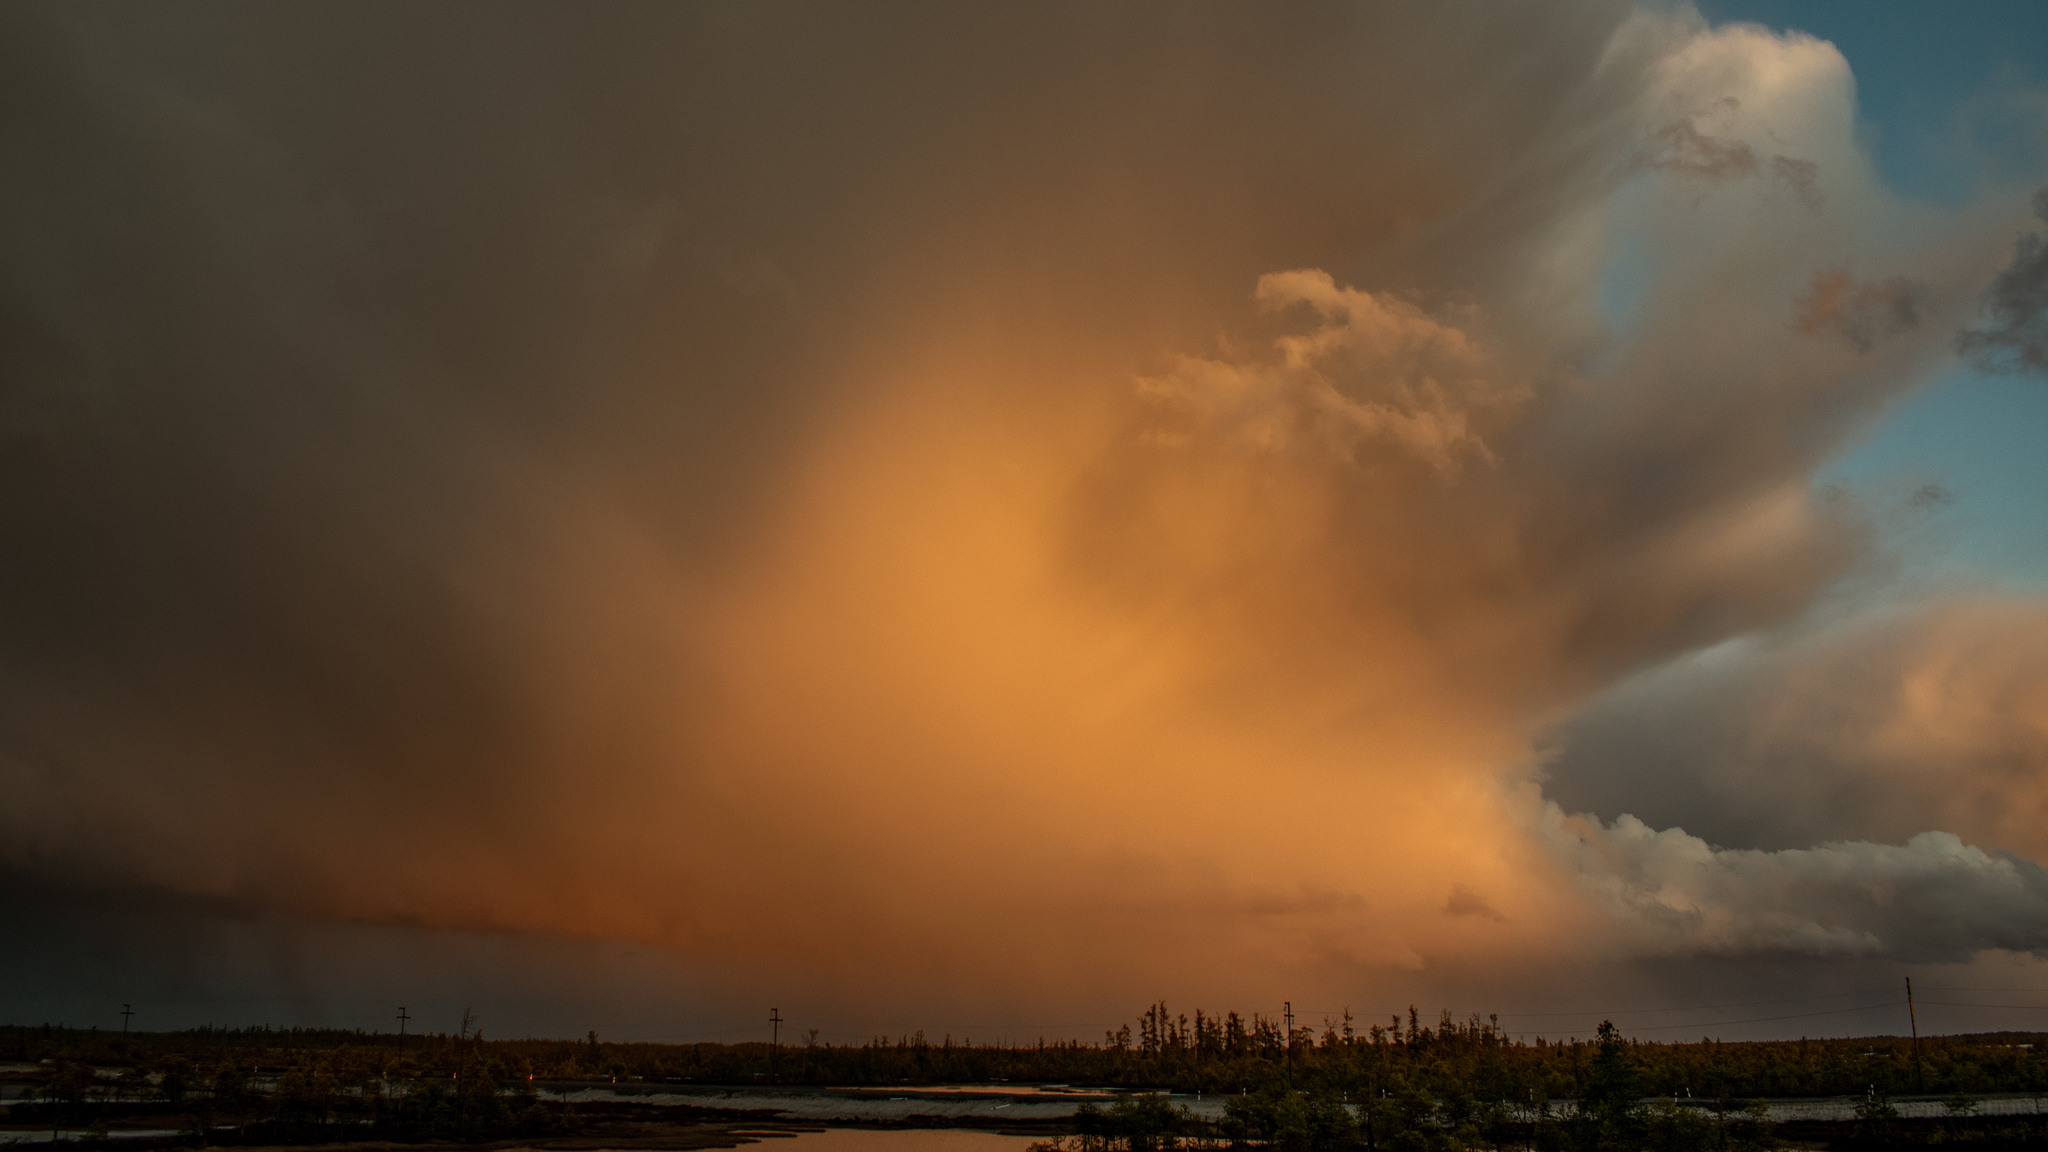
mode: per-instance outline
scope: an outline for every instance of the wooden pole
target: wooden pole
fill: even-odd
[[[1910,978],[1908,977],[1905,982],[1909,1013],[1909,1022],[1912,1032],[1912,1048],[1915,1072],[1916,1093],[1924,1095],[1924,1083],[1917,1034],[1917,1020]]]
[[[1283,1037],[1283,1067],[1291,1073],[1291,1048],[1293,1024],[1293,1014],[1291,1010],[1291,1001],[1285,1001],[1283,1005],[1284,1028]]]

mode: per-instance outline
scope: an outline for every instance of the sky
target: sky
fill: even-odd
[[[2040,1026],[2048,1011],[2048,485],[2048,163],[2048,17],[2025,5],[1506,3],[1475,4],[620,5],[15,5],[0,21],[0,769],[0,1019],[90,1026],[299,1025],[447,1030],[471,1007],[491,1035],[762,1039],[768,1009],[834,1043],[916,1031],[981,1040],[1100,1035],[1151,1003],[1305,1017],[1494,1012],[1518,1035],[1587,1035],[1603,1017],[1648,1040],[1900,1032],[1907,975],[1933,1032]]]

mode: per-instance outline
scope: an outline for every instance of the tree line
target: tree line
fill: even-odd
[[[1252,1092],[1278,1078],[1333,1083],[1349,1092],[1398,1078],[1436,1094],[1459,1089],[1494,1100],[1578,1099],[1589,1090],[1601,1039],[1513,1038],[1493,1017],[1441,1015],[1432,1026],[1415,1012],[1363,1027],[1349,1015],[1289,1030],[1265,1015],[1175,1013],[1159,1002],[1099,1041],[978,1042],[913,1033],[848,1044],[820,1043],[814,1030],[787,1044],[610,1042],[592,1032],[582,1039],[483,1040],[482,1031],[405,1036],[330,1029],[216,1028],[134,1034],[24,1026],[0,1027],[0,1058],[141,1067],[193,1083],[210,1083],[227,1069],[274,1076],[295,1068],[330,1067],[340,1076],[397,1081],[457,1076],[466,1063],[486,1059],[508,1079],[863,1086],[1023,1081],[1223,1095]],[[1643,1095],[1689,1098],[2039,1092],[2048,1089],[2048,1033],[1994,1033],[1911,1039],[1897,1036],[1776,1041],[1623,1042]]]

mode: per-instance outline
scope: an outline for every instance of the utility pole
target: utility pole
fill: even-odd
[[[397,1018],[400,1024],[400,1036],[404,1037],[406,1025],[410,1018],[405,1007],[401,1005]]]
[[[769,1065],[770,1081],[774,1081],[775,1060],[779,1043],[779,1026],[782,1020],[779,1014],[779,1008],[771,1008],[771,1051]]]
[[[1283,1035],[1283,1068],[1291,1071],[1291,1051],[1293,1024],[1294,1017],[1291,1008],[1291,1001],[1283,1001],[1283,1017],[1285,1024]]]
[[[1906,977],[1905,982],[1909,1014],[1909,1022],[1912,1032],[1912,1047],[1915,1071],[1916,1093],[1924,1094],[1924,1084],[1917,1035],[1917,1023],[1910,977]]]
[[[130,1018],[134,1015],[131,1004],[125,1003],[121,1012],[124,1020],[123,1033],[124,1036],[128,1033]]]

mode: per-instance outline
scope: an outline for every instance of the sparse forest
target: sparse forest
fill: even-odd
[[[506,1080],[665,1081],[730,1084],[779,1083],[841,1086],[1005,1082],[1042,1082],[1223,1095],[1249,1092],[1274,1083],[1328,1084],[1350,1093],[1389,1092],[1411,1083],[1435,1095],[1461,1091],[1489,1100],[1577,1099],[1589,1090],[1600,1040],[1523,1041],[1510,1038],[1489,1018],[1443,1015],[1432,1025],[1416,1014],[1363,1026],[1349,1017],[1291,1031],[1261,1015],[1175,1013],[1159,1003],[1099,1042],[978,1043],[949,1036],[879,1036],[859,1044],[828,1044],[802,1038],[786,1043],[613,1043],[593,1033],[580,1040],[510,1040],[311,1029],[210,1029],[130,1035],[47,1026],[0,1026],[0,1060],[73,1062],[149,1069],[203,1094],[224,1069],[270,1076],[311,1068],[343,1085],[457,1077],[468,1069]],[[2048,1033],[1998,1033],[1920,1039],[1917,1073],[1913,1043],[1903,1037],[1743,1042],[1623,1043],[1642,1096],[1688,1098],[2048,1092]]]
[[[40,1026],[0,1028],[0,1061],[14,1061],[27,1095],[8,1109],[8,1124],[92,1129],[121,1114],[177,1114],[192,1137],[206,1140],[233,1116],[237,1143],[334,1140],[335,1124],[350,1123],[380,1139],[472,1141],[543,1136],[574,1130],[590,1117],[538,1097],[537,1086],[580,1081],[879,1086],[1010,1081],[1095,1086],[1126,1091],[1108,1106],[1086,1105],[1048,1152],[1151,1152],[1167,1146],[1258,1145],[1304,1152],[1348,1148],[1700,1149],[1766,1145],[1776,1138],[1749,1103],[1758,1097],[1851,1096],[1863,1099],[1854,1133],[1833,1133],[1837,1146],[1964,1139],[1972,1133],[2048,1136],[2016,1121],[1987,1126],[1970,1117],[1970,1100],[1992,1093],[2048,1094],[2048,1036],[2031,1033],[1922,1038],[1918,1046],[1898,1037],[1734,1043],[1636,1043],[1606,1025],[1591,1041],[1521,1042],[1478,1016],[1424,1023],[1417,1013],[1362,1027],[1348,1017],[1290,1031],[1264,1016],[1178,1014],[1159,1003],[1097,1043],[987,1044],[915,1034],[857,1043],[674,1044],[484,1039],[480,1032],[404,1036],[328,1030],[218,1029],[127,1035]],[[1904,1094],[1946,1095],[1958,1102],[1946,1127],[1899,1120],[1887,1099]],[[1228,1097],[1221,1122],[1202,1121],[1175,1108],[1158,1090]]]

